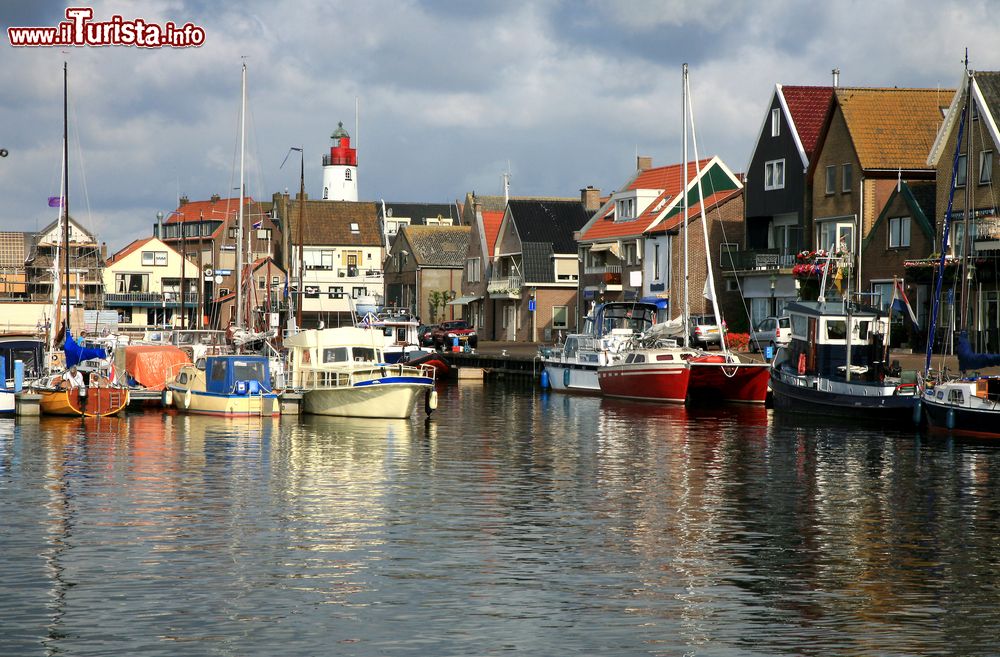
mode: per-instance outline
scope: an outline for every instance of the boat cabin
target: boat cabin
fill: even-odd
[[[614,329],[626,330],[631,333],[641,333],[657,322],[659,318],[657,305],[644,302],[608,302],[595,307],[591,314],[585,319],[584,333],[592,336],[599,337],[610,334]]]
[[[227,395],[234,394],[259,394],[263,392],[270,392],[271,387],[268,360],[265,356],[210,356],[205,361],[206,389],[208,393]]]
[[[0,357],[3,361],[2,374],[5,382],[14,379],[15,361],[22,361],[24,368],[24,375],[25,379],[41,377],[44,373],[45,363],[44,358],[45,342],[30,335],[9,335],[0,337]]]
[[[786,350],[786,362],[800,374],[865,381],[878,381],[885,373],[886,340],[889,328],[888,317],[876,309],[855,304],[849,308],[840,300],[832,302],[796,302],[788,305],[785,311],[791,321],[791,340]]]

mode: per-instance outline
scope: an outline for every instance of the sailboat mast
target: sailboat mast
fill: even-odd
[[[964,193],[965,208],[963,214],[963,238],[959,271],[961,276],[960,312],[958,324],[959,330],[968,330],[969,326],[968,317],[968,297],[971,290],[971,282],[968,277],[969,267],[969,259],[972,254],[972,236],[970,232],[970,215],[973,209],[972,195],[973,175],[973,142],[974,130],[970,129],[967,133],[966,158],[966,183]],[[969,117],[973,116],[975,109],[975,101],[972,95],[974,72],[967,71],[968,80],[966,90],[966,95]]]
[[[690,347],[690,314],[688,285],[689,281],[688,234],[688,178],[687,105],[686,101],[688,74],[688,66],[685,62],[682,66],[682,160],[683,181],[682,192],[683,216],[683,236],[684,256],[683,261],[684,273],[683,313],[684,343],[685,347]]]
[[[69,189],[68,158],[68,65],[64,61],[64,163],[64,184],[62,204],[64,218],[62,239],[64,248],[64,263],[66,311],[65,325],[68,331],[70,324],[70,316],[71,304],[69,284],[69,216],[68,189]]]
[[[240,136],[240,175],[239,194],[240,192],[237,232],[237,256],[236,261],[237,274],[235,304],[236,308],[236,327],[243,327],[243,261],[244,199],[245,130],[246,96],[246,65],[244,60],[242,67],[241,93]]]
[[[708,229],[708,221],[707,210],[705,205],[699,155],[697,144],[697,134],[692,103],[689,88],[689,78],[685,74],[685,85],[686,107],[690,122],[695,165],[695,171],[701,215],[701,220],[705,250],[707,270],[707,284],[711,299],[714,317],[719,328],[720,340],[720,349],[724,352],[728,351],[716,294]]]

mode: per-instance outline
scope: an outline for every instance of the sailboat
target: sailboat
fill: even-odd
[[[689,398],[737,403],[764,404],[767,396],[769,375],[767,363],[744,363],[728,349],[715,287],[711,249],[705,248],[707,271],[706,289],[711,299],[716,326],[720,327],[720,353],[703,353],[689,359],[691,374],[689,384]],[[694,151],[694,159],[704,244],[709,245],[708,219],[699,161],[696,133],[694,129],[694,117],[689,85],[688,68],[685,63],[683,70],[684,109],[690,118]],[[690,332],[685,328],[685,340],[690,340]],[[689,319],[689,309],[685,308],[684,319]],[[685,241],[688,223],[685,215]],[[685,166],[685,190],[687,170]],[[685,214],[688,205],[685,198]]]
[[[40,409],[43,414],[71,416],[99,417],[118,414],[127,407],[129,400],[128,389],[119,386],[110,378],[97,375],[92,377],[84,395],[80,387],[68,387],[59,373],[44,378],[32,388],[40,395]],[[62,247],[64,263],[63,273],[67,289],[62,292],[65,299],[64,337],[63,348],[67,369],[83,361],[92,359],[103,361],[108,357],[104,349],[86,349],[76,344],[73,340],[70,328],[71,301],[69,291],[69,214],[68,99],[68,67],[64,62],[64,111],[63,160],[64,172],[61,202],[62,214]],[[54,279],[58,286],[59,276],[57,272]]]
[[[972,91],[975,84],[975,74],[969,70],[965,95],[966,101],[961,116],[953,163],[948,203],[943,232],[941,252],[935,284],[934,304],[926,349],[924,376],[924,387],[921,397],[923,411],[931,428],[986,438],[1000,438],[1000,376],[976,374],[966,375],[967,372],[1000,365],[1000,354],[984,354],[973,352],[966,330],[960,330],[957,335],[956,355],[962,375],[958,377],[946,377],[931,372],[932,353],[946,265],[946,259],[953,216],[952,211],[957,182],[964,129],[974,101]],[[973,212],[973,204],[970,197],[971,176],[967,176],[965,209],[963,215],[966,236],[970,235],[968,221]],[[969,293],[967,288],[961,292],[960,326],[965,324]],[[969,143],[966,161],[971,169],[973,144]],[[968,252],[960,255],[962,265],[968,263]],[[970,239],[964,239],[963,252],[969,249]],[[958,278],[965,283],[965,275]]]

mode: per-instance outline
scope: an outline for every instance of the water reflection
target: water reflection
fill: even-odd
[[[365,421],[320,417],[251,420],[150,413],[114,418],[0,421],[0,514],[2,654],[476,654],[513,650],[543,654],[991,654],[1000,647],[985,629],[996,622],[1000,457],[992,446],[915,439],[907,432],[778,422],[758,407],[692,408],[547,394],[489,383],[441,387],[442,409],[427,421]]]

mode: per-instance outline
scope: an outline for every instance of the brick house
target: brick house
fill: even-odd
[[[954,94],[953,90],[887,88],[836,88],[830,102],[815,155],[810,165],[813,215],[810,248],[846,252],[849,262],[855,263],[861,241],[867,237],[899,181],[934,181],[936,172],[927,160],[942,120],[944,110]],[[858,292],[871,292],[871,279],[864,270],[862,261],[860,273],[854,264],[849,287]]]
[[[598,209],[579,233],[579,256],[584,268],[580,285],[579,313],[584,316],[596,302],[654,297],[664,300],[671,317],[683,313],[684,290],[683,209],[685,195],[689,206],[688,254],[689,270],[689,306],[692,313],[707,312],[702,294],[707,276],[706,252],[701,232],[698,184],[700,179],[710,222],[718,218],[723,207],[726,211],[724,222],[712,226],[709,237],[715,248],[735,251],[743,230],[743,195],[738,196],[739,218],[730,217],[732,193],[743,188],[740,181],[717,156],[687,164],[685,189],[685,168],[681,163],[654,168],[649,157],[639,157],[635,174]],[[717,286],[724,284],[719,275],[721,264],[719,257],[713,257]]]
[[[974,350],[1000,353],[1000,224],[993,180],[1000,180],[1000,163],[996,154],[1000,148],[1000,72],[964,71],[927,161],[937,172],[937,189],[935,214],[937,236],[940,244],[947,212],[959,129],[964,106],[969,106],[959,153],[948,254],[960,261],[965,253],[967,266],[961,274],[963,283],[956,291],[953,312],[959,318],[963,293],[968,299],[965,323],[955,319],[956,328],[967,328]],[[952,325],[951,310],[943,301],[937,333],[940,337]],[[968,234],[972,240],[965,240],[967,216],[969,220]]]
[[[460,306],[448,305],[447,301],[457,298],[462,287],[463,271],[471,229],[465,226],[430,226],[406,225],[401,227],[383,264],[386,291],[386,303],[391,306],[408,309],[413,316],[428,324],[454,319],[460,314]]]
[[[466,195],[465,201],[462,205],[462,223],[471,229],[462,281],[461,295],[449,303],[459,307],[462,317],[474,325],[483,339],[496,339],[492,332],[494,324],[493,310],[495,305],[488,300],[487,286],[493,271],[493,257],[499,231],[506,208],[506,199],[501,196],[478,196],[474,192]]]
[[[869,280],[873,304],[886,310],[893,299],[893,287],[896,280],[903,281],[903,273],[910,273],[905,263],[924,260],[918,268],[928,276],[932,267],[929,261],[936,244],[933,222],[936,188],[935,183],[930,181],[900,182],[892,193],[862,244],[862,268]],[[914,275],[905,287],[906,296],[918,317],[918,323],[923,330],[927,328],[929,277]],[[893,343],[898,344],[902,341],[904,325],[908,333],[912,328],[897,312],[893,318]]]

